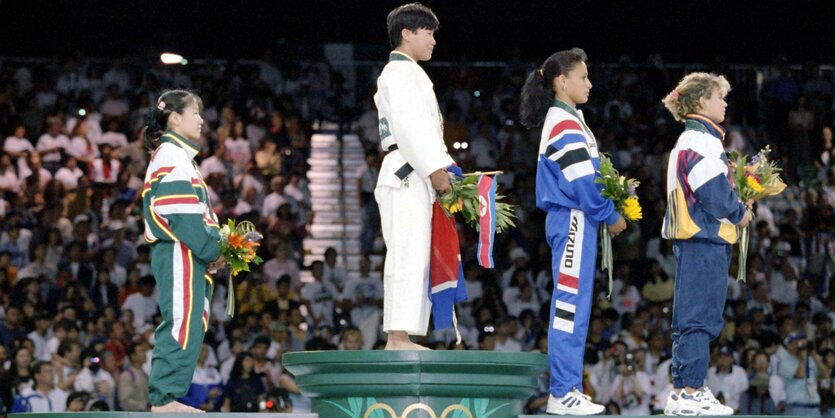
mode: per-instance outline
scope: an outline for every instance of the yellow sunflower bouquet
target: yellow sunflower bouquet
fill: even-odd
[[[786,187],[780,176],[781,168],[773,161],[769,159],[768,155],[772,150],[767,146],[752,157],[735,152],[731,152],[729,162],[732,169],[732,174],[735,189],[740,199],[744,202],[751,200],[759,200],[780,194]],[[739,252],[737,280],[742,282],[746,281],[747,259],[750,237],[750,227],[739,228]]]
[[[226,314],[230,317],[234,317],[234,306],[235,302],[233,278],[243,271],[250,272],[250,264],[260,265],[263,261],[256,252],[263,237],[256,229],[254,224],[248,221],[237,223],[230,218],[220,229],[220,253],[225,259],[229,267],[229,280],[227,292],[227,303]]]
[[[603,184],[601,195],[614,203],[615,209],[626,221],[633,222],[642,219],[642,210],[635,191],[641,182],[633,178],[627,178],[619,174],[618,170],[614,167],[610,158],[605,154],[600,153],[600,176],[595,179],[596,183]],[[608,271],[609,291],[611,295],[613,266],[612,239],[605,225],[601,224],[600,232],[601,246],[601,270]]]

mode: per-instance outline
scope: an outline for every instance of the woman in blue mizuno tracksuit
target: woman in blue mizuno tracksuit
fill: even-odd
[[[664,415],[733,415],[733,409],[721,404],[704,384],[708,369],[711,341],[717,337],[724,326],[723,313],[727,292],[727,280],[731,254],[731,245],[737,241],[737,226],[747,226],[751,218],[750,213],[734,191],[730,170],[723,145],[725,130],[719,125],[724,119],[727,105],[724,99],[731,87],[725,77],[706,73],[691,73],[683,78],[663,102],[674,118],[684,124],[684,130],[670,154],[667,172],[667,207],[662,232],[663,238],[672,240],[676,266],[673,312],[672,316],[673,358],[671,370],[674,389],[667,398]]]
[[[610,234],[615,235],[627,228],[624,219],[615,211],[613,203],[600,195],[601,187],[594,181],[599,169],[599,154],[594,136],[585,123],[582,114],[575,106],[587,102],[591,85],[586,64],[587,56],[583,50],[575,48],[555,53],[528,77],[522,91],[521,122],[529,127],[543,125],[537,167],[536,190],[537,207],[547,212],[546,235],[551,248],[554,286],[550,308],[550,322],[548,340],[550,379],[547,413],[565,415],[591,415],[600,413],[605,409],[582,393],[583,360],[592,299],[599,222],[606,222]]]

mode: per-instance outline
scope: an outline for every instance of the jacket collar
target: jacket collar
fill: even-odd
[[[164,133],[160,140],[163,143],[170,143],[175,145],[183,149],[189,157],[190,159],[194,159],[194,157],[200,152],[200,147],[182,136],[174,132],[169,130]]]
[[[586,133],[592,138],[594,138],[594,135],[591,130],[586,124],[584,117],[581,111],[577,109],[558,99],[554,99],[551,107],[557,107],[567,112],[573,116],[580,121],[583,128]]]
[[[707,133],[723,141],[727,131],[721,126],[707,116],[697,113],[688,113],[685,118],[685,130],[695,130]]]
[[[557,107],[562,109],[566,111],[571,114],[571,115],[580,119],[577,109],[558,99],[554,99],[552,106],[553,107]]]
[[[396,61],[409,61],[415,63],[416,63],[413,59],[404,53],[397,51],[392,51],[389,56],[389,62]]]

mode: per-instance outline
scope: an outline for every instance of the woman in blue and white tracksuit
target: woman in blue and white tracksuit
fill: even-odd
[[[677,261],[672,322],[673,352],[672,372],[674,391],[668,396],[665,415],[732,415],[734,410],[718,402],[704,383],[708,370],[710,341],[716,338],[724,326],[723,313],[727,292],[727,282],[732,246],[737,240],[737,226],[747,226],[751,218],[750,212],[735,193],[730,169],[723,145],[725,130],[719,125],[724,119],[727,105],[724,99],[731,87],[723,76],[705,73],[693,73],[684,77],[663,102],[676,120],[684,123],[684,130],[670,154],[667,172],[667,209],[662,230],[663,238],[673,240],[674,255]]]
[[[591,415],[600,413],[605,409],[582,393],[583,360],[593,293],[599,222],[605,222],[611,235],[616,235],[626,228],[625,220],[616,212],[613,203],[600,195],[601,185],[594,183],[599,171],[599,154],[595,139],[576,106],[587,102],[591,85],[586,64],[587,56],[583,50],[575,48],[555,53],[529,76],[523,88],[520,111],[522,123],[529,127],[543,125],[537,168],[536,191],[537,207],[547,212],[546,223],[546,237],[551,248],[554,286],[550,308],[549,344],[548,348],[550,379],[547,413],[565,415]]]

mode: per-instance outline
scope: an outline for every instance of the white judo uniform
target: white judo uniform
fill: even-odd
[[[431,80],[420,66],[407,55],[394,51],[378,79],[378,90],[374,97],[379,116],[381,145],[388,152],[383,161],[375,193],[380,210],[383,236],[388,250],[384,270],[384,293],[383,330],[405,331],[412,335],[426,335],[431,308],[428,296],[432,210],[435,194],[428,176],[435,171],[449,166],[455,163],[447,152],[443,137],[442,120]]]

